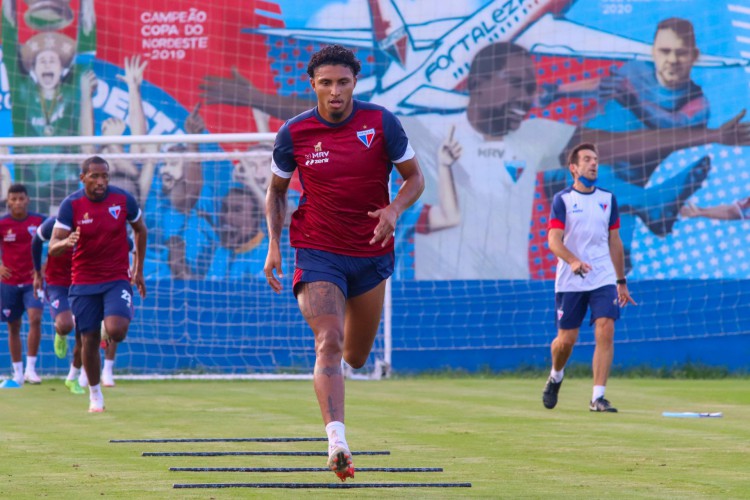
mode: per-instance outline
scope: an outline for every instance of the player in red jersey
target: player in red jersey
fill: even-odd
[[[102,319],[111,341],[119,342],[125,339],[132,316],[132,283],[136,285],[141,296],[145,298],[146,292],[143,270],[146,247],[147,230],[136,200],[130,193],[109,184],[109,164],[102,158],[94,155],[83,162],[80,177],[84,187],[67,197],[60,206],[49,249],[49,255],[57,256],[72,248],[72,282],[69,292],[70,305],[76,320],[76,329],[81,333],[83,342],[83,365],[88,377],[90,392],[89,412],[104,412],[104,401],[100,385],[100,370],[101,362],[99,350]],[[136,252],[132,272],[129,263],[126,222],[130,224],[134,231]]]
[[[0,387],[5,388],[14,388],[21,387],[25,381],[35,385],[42,382],[35,369],[41,334],[42,301],[35,297],[33,287],[33,265],[31,255],[31,246],[32,238],[37,228],[44,221],[44,216],[27,211],[30,200],[25,185],[15,184],[9,187],[7,202],[9,212],[0,219],[0,249],[2,253],[2,259],[0,263],[0,320],[8,324],[9,346],[13,369],[13,377],[3,382]],[[24,372],[22,357],[22,344],[20,334],[24,310],[28,314],[29,330],[27,341],[27,366]]]
[[[293,172],[298,170],[303,189],[298,208],[293,214],[290,229],[291,244],[297,250],[293,287],[301,312],[315,335],[314,386],[329,440],[328,465],[342,481],[354,474],[350,451],[344,435],[344,376],[341,364],[342,358],[354,368],[363,367],[369,355],[380,323],[386,280],[394,270],[393,235],[398,217],[418,199],[424,188],[424,178],[398,118],[382,107],[352,99],[360,64],[352,52],[334,44],[313,54],[307,69],[311,85],[317,96],[317,106],[287,121],[279,131],[274,148],[272,167],[273,175],[266,198],[269,245],[264,271],[270,287],[278,294],[282,289],[281,233],[286,212],[287,192]],[[388,176],[394,164],[404,181],[394,201],[389,200]]]

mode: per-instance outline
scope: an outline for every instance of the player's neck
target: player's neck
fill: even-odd
[[[592,193],[596,188],[596,186],[586,187],[580,180],[576,179],[573,185],[573,187],[576,191],[584,193]]]

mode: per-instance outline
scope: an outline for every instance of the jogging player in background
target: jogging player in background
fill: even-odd
[[[136,285],[141,296],[145,298],[146,292],[143,270],[146,247],[147,230],[136,200],[130,193],[109,184],[109,165],[102,157],[94,156],[82,162],[80,178],[84,187],[67,197],[60,206],[49,248],[49,255],[57,256],[72,248],[71,286],[69,292],[70,306],[76,321],[76,330],[82,334],[83,348],[83,365],[89,381],[90,399],[89,412],[103,412],[105,407],[100,385],[101,360],[99,351],[102,321],[111,340],[117,343],[125,339],[132,316],[132,283]],[[135,259],[131,270],[127,247],[127,222],[133,227],[135,241]]]
[[[352,99],[361,65],[352,52],[338,45],[331,45],[313,54],[307,69],[311,85],[317,97],[317,106],[287,121],[278,132],[273,152],[272,177],[266,199],[269,247],[264,270],[269,285],[278,294],[282,289],[281,233],[287,208],[287,193],[293,172],[298,169],[303,188],[298,209],[293,213],[290,228],[291,245],[296,249],[296,267],[292,288],[304,318],[314,333],[316,358],[313,378],[315,390],[328,437],[328,465],[342,481],[354,475],[350,449],[345,438],[344,413],[344,377],[341,358],[354,368],[362,367],[367,361],[380,323],[386,280],[394,270],[394,232],[399,216],[418,199],[424,188],[424,178],[398,118],[382,107]],[[394,164],[404,181],[396,197],[390,202],[388,180]]]
[[[33,384],[41,384],[41,379],[36,372],[36,361],[40,343],[41,331],[42,302],[35,296],[33,285],[33,266],[31,252],[31,244],[33,235],[45,218],[41,214],[28,212],[29,198],[26,187],[22,184],[14,184],[9,187],[7,199],[8,212],[0,218],[0,250],[1,254],[0,269],[0,319],[8,324],[9,343],[13,372],[13,377],[0,384],[0,388],[19,388],[26,382]],[[27,312],[29,327],[27,342],[27,369],[23,369],[21,331],[24,310]]]
[[[616,197],[611,193],[595,186],[598,173],[598,153],[594,144],[582,143],[573,148],[568,159],[569,168],[574,178],[574,184],[554,195],[550,216],[548,240],[550,249],[558,258],[555,286],[555,300],[558,333],[551,346],[552,369],[543,393],[543,405],[550,410],[556,406],[565,366],[577,341],[579,330],[588,309],[590,309],[590,322],[594,325],[595,347],[592,364],[594,384],[589,410],[597,412],[618,412],[605,397],[605,389],[614,354],[614,323],[620,316],[620,309],[629,303],[635,304],[629,293],[624,273],[624,254],[622,242],[619,236],[619,215]]]
[[[34,289],[38,297],[46,299],[49,306],[55,329],[54,350],[58,358],[65,359],[68,350],[67,335],[74,329],[74,320],[69,303],[68,296],[71,279],[72,248],[57,256],[48,256],[44,268],[44,277],[42,274],[43,246],[52,236],[56,217],[49,217],[38,228],[32,242],[32,253],[34,264]],[[88,386],[87,378],[82,370],[82,342],[80,333],[76,332],[74,349],[69,372],[64,383],[73,394],[85,394],[83,387]],[[102,382],[105,387],[115,385],[112,371],[117,344],[113,342],[102,347],[106,350],[105,366],[102,372]],[[128,237],[128,248],[132,251],[135,243]]]

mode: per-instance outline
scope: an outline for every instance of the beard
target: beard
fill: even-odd
[[[507,103],[498,107],[482,107],[479,111],[479,120],[473,124],[482,134],[493,137],[505,136],[510,132],[518,129],[524,118],[525,117],[511,110],[514,109],[522,109],[528,113],[528,105],[516,103]]]

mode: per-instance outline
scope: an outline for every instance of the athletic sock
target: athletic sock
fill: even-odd
[[[27,356],[26,371],[28,373],[33,373],[37,370],[35,370],[35,365],[37,360],[37,356]]]
[[[601,397],[603,397],[605,393],[605,386],[599,386],[595,385],[593,388],[592,401],[595,401]]]
[[[103,401],[103,395],[101,390],[101,386],[102,385],[99,384],[95,385],[91,385],[89,386],[90,392],[90,400],[93,401]]]
[[[20,362],[13,362],[12,364],[14,375],[13,379],[14,378],[16,381],[20,380],[18,379],[23,380],[23,363],[22,361]]]
[[[550,373],[550,377],[552,378],[555,383],[557,383],[561,382],[564,376],[564,367],[562,370],[558,371],[553,368],[552,368]]]
[[[329,448],[331,448],[339,444],[342,444],[348,447],[346,443],[345,434],[345,426],[343,422],[337,421],[333,421],[327,424],[325,428],[328,436]]]
[[[103,371],[109,375],[110,376],[112,376],[115,362],[114,360],[105,359],[104,362]]]
[[[81,368],[77,368],[71,364],[69,372],[66,379],[71,381],[76,379],[80,376],[81,370]]]

